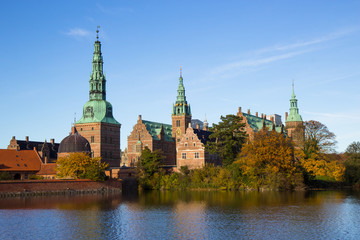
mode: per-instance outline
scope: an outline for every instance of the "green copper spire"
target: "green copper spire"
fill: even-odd
[[[286,122],[301,122],[303,121],[301,115],[299,113],[299,109],[298,109],[296,96],[294,92],[294,82],[292,85],[292,95],[290,101],[290,112],[286,120]]]
[[[106,81],[105,77],[103,73],[103,60],[101,50],[101,44],[99,40],[98,39],[98,34],[99,30],[97,28],[97,39],[95,42],[94,46],[94,50],[92,64],[92,72],[90,76],[89,85],[90,83],[90,89],[89,94],[90,100],[106,100]]]
[[[89,82],[90,86],[89,95],[89,101],[84,105],[83,110],[83,115],[81,119],[76,123],[85,123],[102,122],[116,124],[121,124],[115,120],[112,113],[112,104],[106,101],[106,81],[105,77],[103,73],[103,60],[101,50],[101,44],[98,36],[99,28],[98,26],[97,33],[97,38],[94,45],[94,50],[92,64],[92,71]]]
[[[177,96],[177,100],[174,106],[173,107],[173,115],[181,115],[185,114],[187,115],[191,115],[190,103],[189,106],[186,100],[185,91],[185,89],[183,83],[182,73],[182,69],[180,66],[180,73],[178,91],[177,89],[178,94]]]

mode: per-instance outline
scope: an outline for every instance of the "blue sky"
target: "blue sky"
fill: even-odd
[[[191,105],[193,118],[204,120],[205,114],[210,124],[219,122],[220,115],[235,114],[240,105],[244,111],[283,115],[289,108],[292,80],[295,80],[295,89],[301,114],[304,120],[317,120],[325,124],[337,137],[337,151],[342,152],[352,141],[360,141],[360,82],[360,1],[170,1],[0,1],[1,36],[0,40],[2,56],[0,60],[1,88],[0,148],[6,148],[12,136],[22,140],[29,135],[31,140],[44,141],[54,137],[58,143],[68,134],[76,112],[76,119],[81,118],[83,105],[88,99],[88,86],[96,27],[100,24],[100,36],[107,80],[107,100],[112,103],[114,116],[121,124],[121,149],[126,148],[126,140],[140,113],[147,120],[171,124],[171,108],[176,99],[179,71],[182,65],[187,99]]]

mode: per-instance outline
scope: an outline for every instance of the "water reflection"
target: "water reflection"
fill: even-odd
[[[21,199],[0,199],[0,223],[4,230],[0,232],[0,239],[15,239],[22,233],[21,238],[36,239],[40,238],[67,239],[217,239],[221,238],[229,239],[357,239],[360,235],[360,192],[330,191],[296,192],[229,192],[207,191],[185,192],[155,191],[132,195],[84,196],[41,197]]]

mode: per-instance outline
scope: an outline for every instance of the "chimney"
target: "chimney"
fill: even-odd
[[[142,116],[140,114],[138,117],[138,120],[141,120],[142,118]]]
[[[264,114],[264,119],[266,119],[266,114]]]
[[[261,118],[263,118],[263,112],[261,115]]]
[[[238,112],[240,116],[241,113],[241,107],[239,107]]]
[[[248,115],[250,115],[250,109],[248,109],[247,112]]]
[[[25,139],[26,142],[30,141],[29,140],[29,136],[26,136]]]
[[[256,117],[258,117],[258,112],[256,112]]]
[[[275,123],[274,122],[274,117],[272,115],[270,118],[271,122]]]
[[[285,112],[285,121],[287,121],[288,113],[289,112]]]
[[[47,164],[48,162],[48,158],[49,157],[45,156],[44,163]]]
[[[191,123],[189,123],[188,126],[188,128],[191,128]]]
[[[53,146],[55,142],[53,138],[51,140],[50,138],[50,142]]]
[[[196,129],[200,129],[200,128],[199,124],[196,124]]]
[[[76,130],[76,129],[73,125],[72,130],[72,134],[75,134]]]

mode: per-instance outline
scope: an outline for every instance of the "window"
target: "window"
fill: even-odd
[[[195,152],[195,158],[199,158],[199,152]]]
[[[186,153],[182,153],[182,159],[186,159]]]
[[[179,127],[180,125],[180,120],[176,120],[176,126]]]
[[[83,131],[82,127],[81,129],[80,127],[80,131]]]
[[[91,136],[91,143],[94,143],[94,136]]]
[[[178,137],[177,142],[180,142],[180,138],[179,139]]]
[[[184,144],[186,148],[188,145],[187,143]]]
[[[104,140],[104,142],[107,143],[107,137],[105,135]]]
[[[193,144],[194,148],[196,144],[194,142]]]
[[[112,158],[112,152],[110,152],[110,158]]]
[[[110,137],[110,143],[112,143],[112,137]]]

